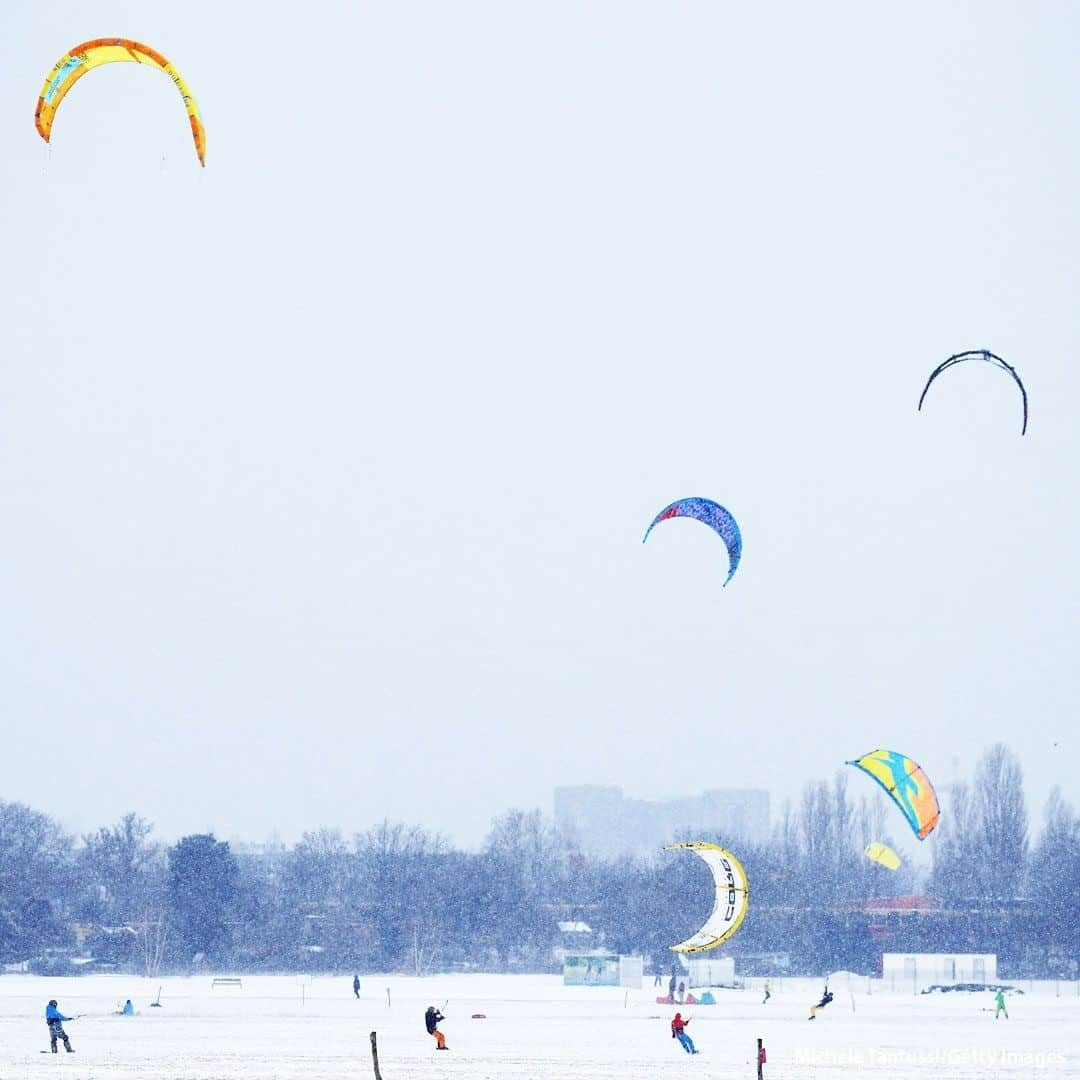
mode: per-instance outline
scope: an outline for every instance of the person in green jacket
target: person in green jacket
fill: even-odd
[[[1006,1019],[1009,1019],[1003,990],[999,989],[996,994],[995,1001],[996,1008],[995,1015],[995,1019],[997,1019],[1001,1013],[1004,1013]]]

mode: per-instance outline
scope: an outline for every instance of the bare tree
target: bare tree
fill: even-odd
[[[306,832],[286,858],[285,875],[292,893],[298,902],[317,901],[321,903],[343,902],[349,900],[355,887],[355,860],[339,830],[323,828],[314,832]]]
[[[871,842],[886,842],[885,819],[885,806],[882,799],[862,796],[855,819],[855,828],[858,848],[863,852]],[[859,878],[861,895],[868,897],[885,893],[888,871],[872,862],[864,856],[859,863]]]
[[[977,827],[977,819],[969,784],[958,781],[951,786],[949,802],[945,808],[936,831],[936,842],[933,848],[933,870],[931,880],[931,891],[946,903],[956,904],[977,897],[980,892],[980,879],[977,854],[974,850]]]
[[[1028,850],[1028,817],[1023,788],[1023,775],[1019,760],[1002,742],[990,747],[981,758],[976,771],[974,811],[977,823],[977,864],[981,895],[997,899],[1013,897],[1020,893],[1026,876],[1026,862]]]
[[[161,859],[161,847],[149,841],[152,825],[134,813],[128,813],[115,825],[84,836],[79,858],[86,876],[98,889],[96,918],[108,925],[115,926],[131,922],[138,918],[146,906],[148,892],[152,891],[154,872]]]
[[[439,950],[435,943],[438,939],[440,929],[437,918],[430,912],[421,912],[413,920],[410,956],[413,975],[420,976],[428,974]]]
[[[424,829],[385,821],[363,835],[356,837],[355,846],[359,886],[381,955],[374,961],[391,967],[405,965],[415,968],[417,951],[430,962],[434,945],[433,936],[441,932],[440,921],[427,915],[437,907],[438,869],[448,847],[440,836],[427,833]]]
[[[515,954],[520,958],[528,954],[534,964],[547,954],[554,941],[555,925],[544,905],[553,899],[566,850],[565,838],[537,811],[511,810],[494,819],[486,840],[482,858],[489,885],[489,896],[497,901],[499,910],[503,915],[491,941],[505,967]]]
[[[804,873],[810,873],[817,881],[825,877],[823,871],[829,860],[829,825],[830,811],[828,789],[824,781],[806,783],[803,789],[799,822],[800,852]],[[820,882],[827,888],[827,882]]]
[[[1076,929],[1076,902],[1080,892],[1080,820],[1055,786],[1050,795],[1044,813],[1044,828],[1031,858],[1030,894],[1036,901],[1048,932],[1046,937],[1057,947],[1052,950],[1055,973],[1075,977],[1080,959],[1080,949]]]
[[[847,798],[847,775],[842,772],[836,772],[831,795],[828,838],[831,850],[832,868],[838,894],[842,899],[852,899],[860,896],[862,883],[858,861],[862,854],[856,849],[857,835],[855,810]]]
[[[146,977],[151,978],[157,975],[163,962],[168,931],[164,909],[148,907],[144,912],[142,921],[136,927],[141,948],[143,968]]]
[[[803,790],[798,827],[801,871],[800,878],[819,898],[834,901],[852,897],[858,893],[860,884],[857,870],[855,844],[856,835],[854,810],[847,798],[846,777],[837,773],[831,790],[825,781],[809,782]]]

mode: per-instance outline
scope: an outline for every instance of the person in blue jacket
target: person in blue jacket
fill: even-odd
[[[63,1015],[58,1009],[56,1000],[52,999],[48,1002],[44,1017],[49,1031],[51,1053],[57,1053],[57,1040],[62,1041],[67,1052],[74,1052],[68,1037],[63,1028],[62,1023],[75,1018]]]

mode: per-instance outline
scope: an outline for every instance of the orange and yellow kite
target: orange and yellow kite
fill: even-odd
[[[70,89],[80,78],[95,67],[114,62],[133,62],[148,65],[162,71],[170,77],[182,96],[189,119],[197,154],[201,164],[205,165],[205,132],[196,102],[182,76],[164,56],[149,46],[125,38],[99,38],[77,45],[61,58],[47,76],[38,101],[35,113],[35,124],[42,137],[49,143],[55,112]]]

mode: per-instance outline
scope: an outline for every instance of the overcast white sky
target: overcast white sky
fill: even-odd
[[[25,801],[83,832],[137,809],[168,839],[203,829],[254,841],[328,824],[357,831],[388,815],[479,844],[492,815],[512,806],[550,808],[553,784],[620,783],[631,797],[658,797],[724,786],[770,788],[776,802],[878,745],[911,753],[940,784],[970,773],[981,750],[1002,738],[1022,756],[1034,824],[1053,783],[1078,803],[1077,345],[1079,7],[1069,3],[396,3],[18,2],[6,8],[0,46],[0,798]],[[176,63],[199,100],[207,132],[207,169],[200,170],[176,88],[154,71],[118,64],[90,73],[63,102],[47,148],[32,124],[43,75],[72,44],[114,33],[150,43]],[[743,563],[727,589],[724,545],[695,522],[671,521],[640,544],[652,515],[687,494],[716,498],[736,515],[744,536]],[[1018,367],[1032,400],[1027,437],[1013,381],[982,363],[948,371],[915,412],[926,374],[951,352],[986,346]]]

